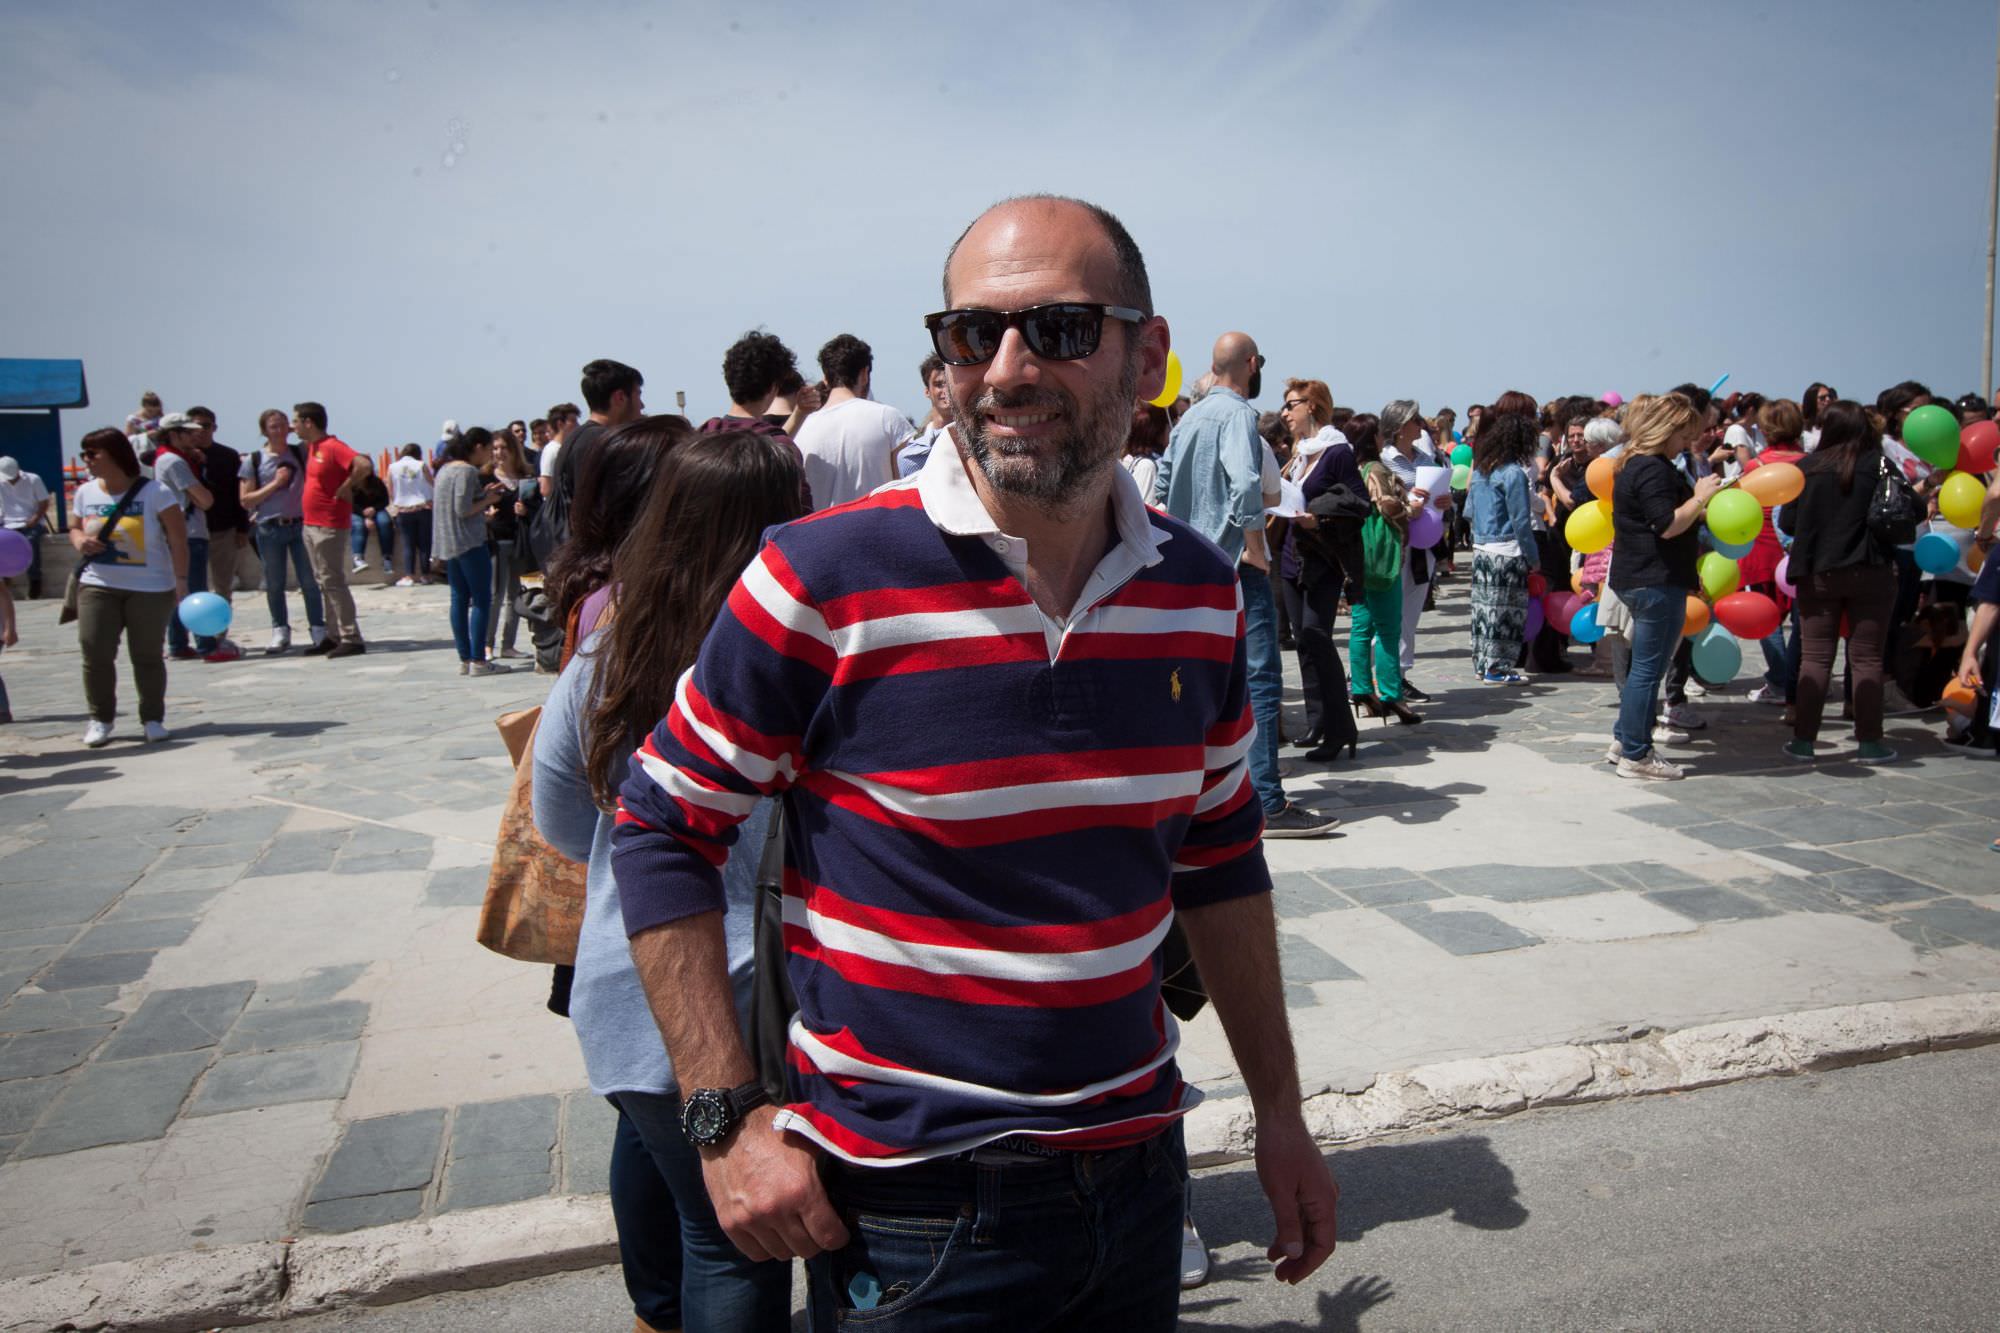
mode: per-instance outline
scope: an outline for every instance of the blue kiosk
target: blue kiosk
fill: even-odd
[[[87,407],[89,402],[82,360],[0,358],[0,456],[12,456],[24,469],[40,476],[55,499],[55,531],[61,533],[68,525],[59,414],[62,409]]]

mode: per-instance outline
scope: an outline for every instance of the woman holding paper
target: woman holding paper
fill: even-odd
[[[1344,747],[1352,757],[1358,736],[1349,695],[1348,677],[1332,636],[1345,574],[1329,543],[1317,539],[1318,520],[1309,512],[1290,517],[1281,550],[1279,592],[1295,630],[1308,727],[1297,743],[1309,747],[1305,758],[1313,762],[1331,762]],[[1282,414],[1298,443],[1285,472],[1285,481],[1299,493],[1286,496],[1302,509],[1335,485],[1344,485],[1358,498],[1366,493],[1347,437],[1330,424],[1333,406],[1329,387],[1322,381],[1293,379],[1286,384]]]
[[[1419,406],[1414,400],[1395,400],[1385,406],[1378,420],[1383,462],[1410,493],[1410,533],[1420,533],[1418,519],[1434,497],[1448,498],[1449,467],[1441,468],[1429,444]],[[1415,536],[1407,549],[1403,572],[1403,599],[1399,653],[1404,697],[1424,703],[1431,697],[1408,679],[1415,660],[1416,625],[1430,596],[1432,548],[1442,536],[1441,523],[1434,536]]]

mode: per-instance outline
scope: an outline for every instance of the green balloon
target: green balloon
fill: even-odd
[[[1453,468],[1450,480],[1451,489],[1455,491],[1468,490],[1471,471],[1469,464],[1459,463]]]
[[[1754,541],[1763,527],[1763,509],[1754,496],[1735,488],[1718,492],[1710,501],[1706,511],[1706,523],[1715,537],[1725,544],[1735,546]]]
[[[1903,443],[1915,454],[1933,467],[1950,468],[1956,463],[1960,444],[1960,428],[1956,417],[1950,410],[1936,404],[1930,404],[1913,410],[1905,419],[1903,427]]]
[[[1703,555],[1698,563],[1698,575],[1703,591],[1711,601],[1719,599],[1737,590],[1740,583],[1740,574],[1737,561],[1718,552],[1712,551]]]
[[[1725,685],[1733,680],[1742,666],[1742,650],[1739,642],[1721,626],[1711,625],[1694,638],[1691,647],[1692,663],[1695,673],[1710,684]]]
[[[1450,460],[1453,465],[1468,465],[1472,462],[1473,450],[1471,446],[1462,443],[1455,446],[1451,451]]]

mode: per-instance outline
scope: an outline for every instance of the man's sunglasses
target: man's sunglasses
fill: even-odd
[[[1077,360],[1090,356],[1099,346],[1105,317],[1137,325],[1148,317],[1138,309],[1112,305],[1077,303],[1055,303],[1010,312],[976,309],[938,311],[924,318],[938,356],[949,365],[964,367],[985,364],[995,356],[1009,327],[1019,330],[1032,353],[1046,360]]]

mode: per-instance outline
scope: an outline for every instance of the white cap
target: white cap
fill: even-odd
[[[0,477],[10,482],[18,479],[22,470],[17,461],[11,457],[0,457]]]

